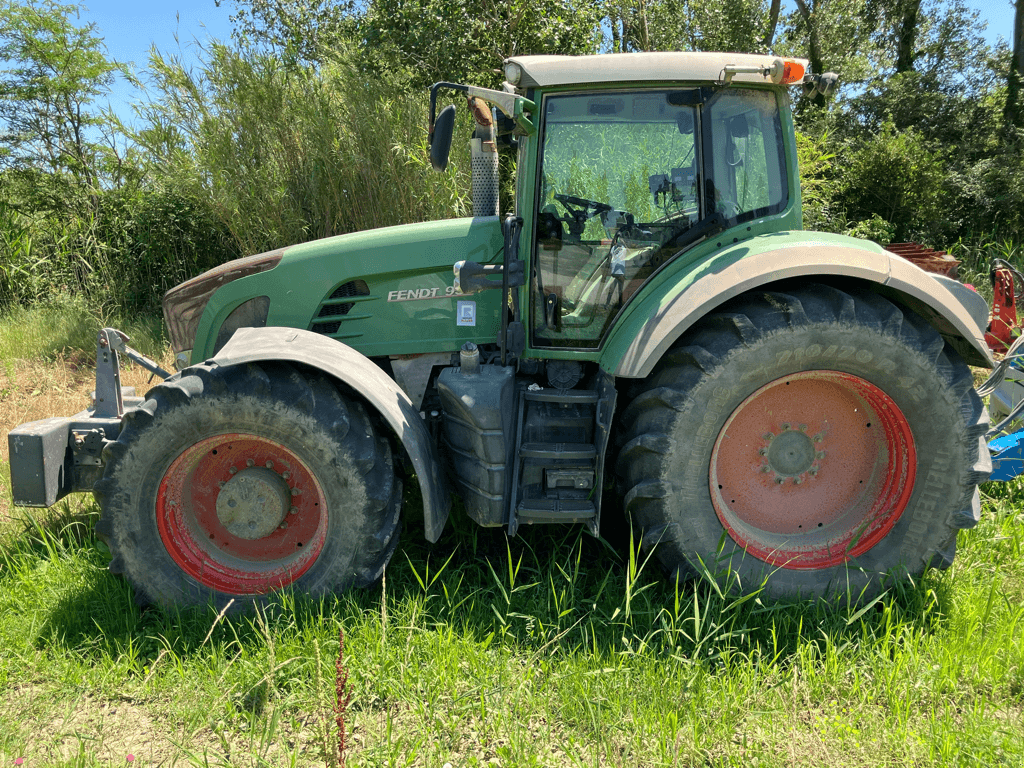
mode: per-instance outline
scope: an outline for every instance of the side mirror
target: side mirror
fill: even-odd
[[[805,77],[803,87],[805,96],[813,97],[819,94],[827,98],[835,91],[838,81],[838,74],[827,72],[819,75],[810,75]]]
[[[430,153],[431,164],[434,170],[441,172],[445,171],[448,163],[453,134],[455,114],[455,105],[449,105],[442,110],[436,119],[429,137]]]

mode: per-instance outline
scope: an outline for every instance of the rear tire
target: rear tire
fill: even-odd
[[[318,597],[378,580],[398,541],[401,488],[394,474],[390,444],[377,431],[361,404],[343,397],[329,378],[282,363],[270,362],[231,367],[196,365],[152,389],[142,406],[125,414],[119,439],[104,450],[105,472],[93,491],[103,512],[95,530],[113,554],[109,570],[124,574],[135,588],[138,601],[169,607],[213,603],[220,609],[233,600],[232,610],[245,610],[275,591],[288,588]]]
[[[919,576],[929,566],[944,568],[951,564],[958,530],[975,526],[981,513],[977,484],[987,478],[992,466],[984,439],[988,418],[966,364],[923,319],[870,292],[807,284],[738,297],[699,323],[664,358],[623,413],[624,442],[617,467],[626,484],[625,510],[643,530],[642,543],[670,573],[680,576],[709,575],[730,588],[748,592],[763,587],[772,597],[873,597],[896,579]]]

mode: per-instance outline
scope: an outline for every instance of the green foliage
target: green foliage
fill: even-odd
[[[476,0],[373,0],[360,24],[360,32],[374,61],[367,60],[366,65],[379,72],[382,66],[407,71],[412,87],[423,87],[440,80],[462,82],[470,80],[492,87],[500,86],[502,61],[509,56],[531,54],[578,54],[596,52],[599,35],[598,5],[588,0],[509,0],[499,3]]]
[[[93,187],[98,185],[96,157],[107,150],[94,136],[105,124],[92,107],[97,98],[107,91],[116,73],[128,74],[121,65],[108,59],[94,24],[77,26],[73,19],[78,13],[77,6],[61,4],[52,0],[29,0],[24,3],[5,3],[0,13],[0,118],[7,127],[0,140],[0,160],[9,167],[26,167],[58,172],[68,181]]]
[[[626,541],[618,548],[573,530],[536,527],[509,541],[501,531],[450,527],[436,546],[419,543],[415,529],[403,539],[381,585],[319,602],[286,596],[252,618],[138,610],[124,580],[106,571],[107,559],[91,532],[96,508],[66,505],[5,524],[0,551],[0,673],[7,695],[0,711],[0,761],[65,765],[60,752],[82,752],[82,765],[117,765],[127,752],[169,765],[314,765],[328,762],[340,630],[344,632],[345,668],[352,694],[345,731],[353,737],[345,756],[348,766],[463,764],[517,766],[616,765],[668,766],[703,765],[790,765],[797,747],[807,765],[1020,765],[1024,733],[1019,713],[1024,587],[1024,526],[1017,483],[988,485],[981,525],[958,538],[958,559],[947,573],[932,572],[861,607],[770,603],[758,595],[731,597],[706,584],[669,583]],[[146,723],[145,744],[130,739]]]
[[[840,183],[839,200],[852,220],[865,220],[877,215],[893,226],[893,239],[901,241],[941,230],[943,213],[940,204],[940,191],[944,176],[944,158],[929,150],[917,132],[911,129],[900,132],[887,122],[879,134],[846,152]]]
[[[161,173],[186,185],[196,199],[207,200],[241,253],[256,253],[289,244],[364,229],[445,217],[465,211],[469,183],[459,169],[466,166],[465,151],[454,155],[452,168],[443,177],[431,171],[426,155],[426,94],[405,95],[391,92],[345,63],[283,69],[271,55],[214,44],[203,67],[183,67],[180,62],[155,53],[152,60],[156,98],[145,110],[152,127],[138,136]]]
[[[962,282],[971,283],[991,304],[992,292],[990,277],[991,262],[995,259],[1001,259],[1018,267],[1024,267],[1024,247],[1018,242],[1000,238],[992,233],[980,233],[966,237],[962,237],[948,247],[948,252],[959,261],[958,277]],[[1007,486],[994,486],[1001,489]]]
[[[846,233],[854,237],[870,240],[886,246],[895,240],[895,227],[877,214],[872,214],[871,218],[857,222],[850,227]]]
[[[192,70],[170,56],[154,53],[149,101],[139,105],[141,128],[131,133],[96,108],[114,76],[131,72],[107,56],[98,29],[78,21],[76,6],[52,0],[20,0],[0,7],[0,119],[9,129],[0,138],[0,305],[30,304],[48,292],[85,296],[97,313],[155,310],[167,287],[227,259],[291,243],[359,229],[463,214],[469,205],[466,148],[457,142],[451,171],[442,177],[428,170],[425,141],[425,84],[443,79],[497,86],[503,57],[516,54],[679,49],[761,51],[809,56],[817,69],[839,70],[846,92],[827,109],[800,101],[798,115],[805,226],[881,239],[917,238],[942,248],[980,232],[1018,240],[1024,230],[1024,165],[1021,138],[1004,116],[1011,51],[982,44],[977,16],[962,3],[933,0],[802,0],[779,20],[771,0],[713,3],[706,0],[548,0],[497,5],[470,0],[366,1],[235,0],[233,45],[212,45]],[[618,178],[576,179],[573,187],[607,189],[611,196],[626,194],[626,207],[649,208],[646,175],[664,171],[637,166]],[[507,156],[502,164],[505,198],[514,173]]]
[[[667,51],[678,50],[711,51],[764,52],[770,45],[772,34],[768,2],[764,0],[734,0],[728,3],[714,2],[707,0],[662,0],[656,3],[645,0],[609,0],[606,9],[611,40],[607,46],[614,51]]]
[[[868,70],[868,58],[872,26],[865,18],[865,0],[797,0],[797,9],[786,18],[782,36],[777,47],[776,53],[804,56],[810,60],[812,71],[819,73],[828,71],[838,73],[844,84],[860,82],[864,79]]]
[[[803,225],[805,229],[816,231],[836,231],[836,220],[842,211],[836,211],[833,200],[836,174],[835,162],[835,154],[832,150],[830,137],[827,131],[816,134],[796,132],[796,143],[800,173],[803,219]]]
[[[960,231],[964,233],[995,231],[1018,240],[1024,239],[1024,139],[1024,131],[1008,130],[1005,140],[975,162],[949,175],[949,183],[957,196]]]
[[[166,346],[160,317],[152,313],[104,313],[91,306],[85,296],[70,296],[66,294],[49,294],[30,307],[20,306],[9,307],[0,318],[0,360],[6,365],[17,359],[52,359],[58,355],[67,354],[74,357],[83,352],[87,360],[95,354],[97,333],[102,327],[115,326],[129,335],[132,346],[148,356],[159,358],[163,356]]]
[[[372,72],[375,79],[404,88],[422,88],[438,81],[470,81],[489,86],[500,86],[502,61],[509,56],[527,54],[596,52],[600,34],[599,4],[586,0],[512,0],[500,4],[475,0],[373,0],[368,3],[285,0],[234,0],[235,39],[243,49],[255,46],[270,50],[290,67],[300,63],[323,64],[342,61],[354,62],[362,72]]]
[[[342,58],[353,48],[357,34],[357,10],[354,1],[337,2],[330,0],[231,0],[236,11],[230,16],[233,26],[232,38],[243,48],[266,48],[278,55],[286,66],[293,67],[305,64],[317,64]]]

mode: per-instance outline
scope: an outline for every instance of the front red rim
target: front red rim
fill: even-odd
[[[837,371],[809,371],[782,377],[758,389],[736,408],[723,427],[713,449],[709,474],[712,503],[720,520],[733,539],[750,554],[774,566],[800,570],[819,569],[840,565],[866,552],[887,536],[904,512],[913,489],[916,472],[916,448],[908,421],[893,400],[882,390],[860,377]]]
[[[194,444],[177,457],[165,473],[158,490],[156,512],[159,534],[167,551],[178,566],[201,584],[224,593],[239,595],[263,594],[289,585],[305,573],[321,553],[327,536],[328,510],[322,488],[307,466],[290,450],[273,441],[251,434],[233,433],[214,436]],[[269,534],[256,538],[243,538],[229,531],[218,516],[217,501],[225,486],[237,474],[256,467],[281,487],[285,496],[290,498],[287,511],[281,506],[281,521]],[[274,472],[275,479],[263,470]]]

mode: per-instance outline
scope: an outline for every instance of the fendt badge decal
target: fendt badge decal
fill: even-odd
[[[454,286],[449,285],[442,289],[438,287],[432,288],[408,289],[389,291],[387,301],[390,302],[399,302],[434,299],[445,298],[449,298],[457,294]]]

